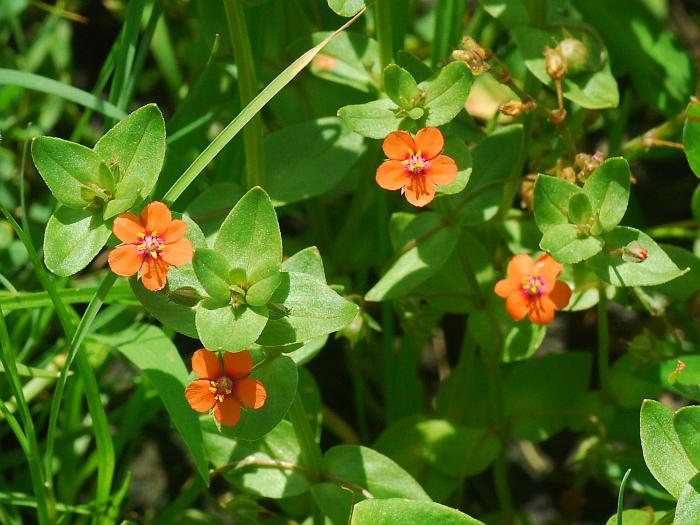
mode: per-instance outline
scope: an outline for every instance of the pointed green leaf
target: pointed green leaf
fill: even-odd
[[[691,479],[688,483],[684,485],[679,496],[674,516],[673,525],[697,525],[700,521],[700,473]]]
[[[700,406],[690,406],[679,409],[676,413],[673,420],[674,427],[687,456],[696,469],[700,470]]]
[[[597,237],[583,235],[579,233],[578,227],[572,224],[560,224],[548,228],[544,233],[540,245],[542,249],[548,252],[559,262],[563,264],[573,264],[591,258],[602,250],[603,246],[603,242]]]
[[[265,306],[282,281],[282,274],[278,272],[270,276],[255,283],[248,289],[245,297],[246,303],[252,306]]]
[[[688,104],[686,119],[683,130],[683,137],[684,151],[691,169],[696,176],[700,178],[700,103],[695,101]]]
[[[282,272],[282,281],[270,300],[271,318],[257,342],[264,346],[278,346],[307,341],[339,330],[351,322],[357,314],[358,306],[343,298],[325,284],[310,275],[302,273],[286,273]]]
[[[425,127],[432,127],[440,126],[449,122],[463,109],[471,88],[473,76],[465,63],[457,61],[450,63],[441,69],[435,77],[420,83],[418,87],[425,92],[425,101],[423,105],[426,112],[425,119]]]
[[[395,64],[390,64],[384,70],[383,76],[385,89],[387,94],[392,101],[400,107],[408,110],[422,102],[421,97],[421,93],[416,82],[409,72]]]
[[[249,346],[256,341],[268,322],[268,312],[266,307],[253,307],[246,305],[241,305],[235,308],[225,303],[216,302],[207,298],[196,307],[195,321],[199,337],[205,347],[212,350],[239,351]]]
[[[32,156],[37,169],[52,193],[60,203],[71,208],[82,209],[88,204],[81,196],[81,190],[88,185],[94,185],[110,192],[114,190],[114,180],[109,169],[95,152],[85,146],[53,137],[38,137],[32,143]]]
[[[643,232],[630,227],[620,226],[603,235],[605,249],[587,262],[598,276],[605,281],[616,286],[650,286],[664,283],[684,274],[686,270],[680,269],[654,240]],[[647,260],[635,262],[628,262],[623,259],[624,250],[631,243],[635,243],[642,249],[647,251]]]
[[[631,175],[629,166],[626,160],[622,158],[609,158],[595,170],[582,188],[582,193],[588,197],[594,213],[598,216],[598,220],[604,232],[609,231],[619,224],[625,214],[629,198],[629,192]]]
[[[537,177],[534,188],[534,204],[535,220],[539,229],[544,233],[549,228],[556,225],[569,223],[568,213],[569,215],[568,204],[573,195],[580,192],[580,188],[573,184],[564,180],[549,175],[539,174]]]
[[[119,170],[120,178],[117,184],[127,184],[130,188],[138,179],[142,196],[149,195],[155,185],[163,164],[165,153],[165,125],[161,112],[155,104],[149,104],[136,110],[109,130],[96,144],[94,150],[109,167],[113,166]]]
[[[231,269],[227,260],[221,255],[213,250],[204,248],[195,251],[192,261],[192,265],[198,280],[206,291],[209,296],[221,302],[226,303],[231,299],[231,291],[229,283],[229,273]]]
[[[248,284],[253,284],[279,270],[282,258],[282,241],[276,215],[269,197],[262,188],[256,187],[247,192],[230,212],[222,224],[215,243],[215,251],[226,258],[231,268],[241,268],[245,270]]]
[[[588,198],[582,191],[577,193],[573,193],[568,203],[568,218],[571,223],[577,225],[584,225],[589,223],[593,216],[593,211],[590,200]]]
[[[109,226],[96,214],[63,206],[59,206],[50,217],[46,227],[44,238],[44,258],[47,268],[57,275],[68,276],[75,274],[89,264],[104,246],[111,233]]]
[[[338,15],[346,17],[351,17],[358,13],[361,9],[365,7],[365,0],[327,0],[329,7]]]
[[[678,499],[686,485],[698,472],[688,458],[673,424],[674,412],[657,401],[647,399],[643,402],[640,415],[640,433],[643,456],[646,464],[653,476],[671,495]]]
[[[284,261],[281,266],[282,271],[287,272],[305,273],[324,283],[326,282],[325,272],[322,259],[319,251],[316,246],[310,246],[298,252]]]
[[[326,482],[322,482],[316,484],[311,487],[311,494],[315,502],[332,525],[347,525],[353,505],[353,495],[352,491],[343,487],[336,483]]]
[[[351,525],[394,525],[406,523],[426,525],[485,525],[480,521],[452,508],[429,501],[416,501],[408,499],[394,498],[386,499],[367,499],[356,504],[353,509]]]
[[[382,139],[389,133],[398,129],[404,117],[398,113],[396,105],[389,99],[381,99],[364,104],[344,106],[338,110],[338,117],[353,131],[365,137],[376,139]]]

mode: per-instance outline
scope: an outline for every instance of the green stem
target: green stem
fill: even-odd
[[[599,293],[599,299],[597,307],[597,312],[598,316],[597,323],[598,363],[599,380],[602,391],[605,393],[609,391],[609,339],[608,316],[607,297],[605,291],[605,286],[602,282],[598,287]]]
[[[24,428],[24,437],[25,453],[29,467],[30,475],[36,499],[38,520],[41,525],[47,525],[56,521],[56,505],[49,486],[45,485],[43,473],[41,466],[41,457],[34,425],[28,405],[23,392],[22,385],[17,368],[17,364],[2,310],[0,308],[0,349],[1,361],[12,389]],[[18,438],[23,434],[11,424]],[[12,423],[11,416],[7,421]],[[19,444],[23,444],[22,439]]]
[[[375,5],[375,19],[377,38],[380,49],[380,62],[383,69],[394,61],[394,55],[392,33],[391,0],[376,0]]]
[[[304,467],[308,469],[312,483],[321,480],[322,468],[322,455],[320,447],[315,441],[313,432],[305,408],[298,392],[288,414],[301,449],[301,462]]]
[[[247,106],[258,94],[257,77],[243,6],[243,0],[224,0],[224,4],[232,46],[236,62],[238,72],[237,76],[241,108]],[[243,129],[243,133],[246,162],[246,183],[249,188],[262,184],[264,176],[263,137],[262,120],[259,112],[254,115]]]

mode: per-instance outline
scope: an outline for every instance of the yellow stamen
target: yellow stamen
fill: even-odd
[[[232,391],[230,390],[232,389],[226,388],[225,387],[225,392],[227,395],[231,394]]]
[[[143,232],[139,232],[135,235],[140,238],[144,238],[145,237],[145,233]]]
[[[212,380],[210,381],[210,385],[215,387],[216,385],[217,387],[217,382]]]
[[[418,151],[417,149],[416,156],[418,157],[422,157],[422,154],[420,148]]]
[[[216,394],[217,390],[217,388],[215,387],[209,387],[209,391]]]
[[[153,259],[156,259],[157,257],[157,253],[156,251],[152,251],[150,252]]]
[[[410,163],[410,159],[407,159],[400,162],[404,165],[406,165]]]
[[[411,155],[411,157],[414,153],[412,149],[410,148],[408,148],[409,155]]]
[[[157,232],[158,234],[157,230],[153,230],[151,233],[152,238],[153,237],[157,237]]]

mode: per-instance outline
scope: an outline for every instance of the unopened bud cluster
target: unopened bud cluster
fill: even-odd
[[[517,118],[521,116],[522,114],[527,113],[533,110],[537,107],[536,103],[533,101],[529,101],[524,103],[516,100],[512,100],[499,106],[499,110],[502,114],[513,117]]]
[[[464,62],[470,69],[475,76],[489,71],[491,67],[488,61],[491,55],[489,50],[480,45],[472,37],[465,36],[462,40],[459,48],[452,51],[452,59]]]

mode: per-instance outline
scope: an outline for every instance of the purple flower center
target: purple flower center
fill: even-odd
[[[213,393],[218,402],[223,402],[225,396],[232,393],[233,384],[233,380],[226,376],[222,376],[217,379],[210,381],[210,386],[209,391]]]
[[[149,255],[155,259],[160,255],[165,248],[165,244],[162,237],[158,236],[158,232],[155,230],[149,233],[139,235],[141,238],[141,242],[138,246],[137,250],[140,255],[145,256]]]
[[[430,166],[430,162],[426,158],[422,156],[421,149],[416,152],[409,148],[409,156],[404,160],[402,162],[405,171],[413,175],[420,174],[424,173]]]
[[[521,288],[523,293],[528,297],[537,297],[543,294],[543,286],[545,285],[545,281],[540,277],[535,274],[530,275],[522,278],[521,283]]]

